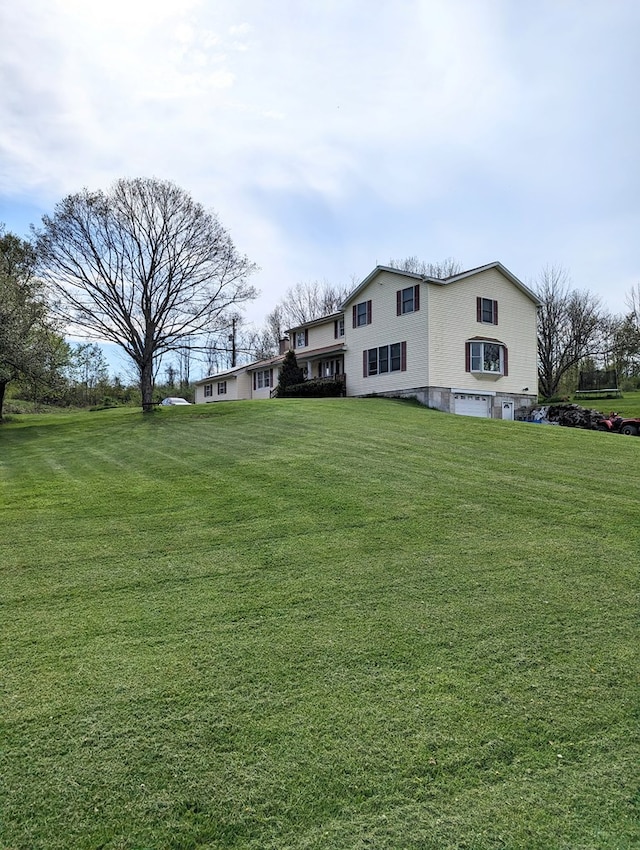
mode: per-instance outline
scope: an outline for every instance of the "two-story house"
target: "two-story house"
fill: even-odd
[[[441,280],[378,265],[347,298],[338,313],[289,329],[289,341],[308,378],[344,376],[347,396],[380,395],[414,397],[427,406],[458,414],[511,419],[515,408],[532,403],[537,397],[537,296],[501,264],[496,262]],[[252,380],[248,378],[250,394],[235,397],[256,397]],[[251,364],[246,374],[263,368],[263,364]],[[201,398],[197,386],[196,401],[219,399]],[[205,380],[214,385],[216,376]]]

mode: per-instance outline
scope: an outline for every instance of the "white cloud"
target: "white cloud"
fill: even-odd
[[[640,6],[633,0],[604,4],[595,0],[517,4],[500,0],[400,0],[393,5],[347,0],[337,3],[263,3],[258,0],[117,0],[96,6],[83,0],[27,0],[2,6],[0,53],[5,84],[0,91],[0,195],[50,207],[60,197],[83,186],[106,186],[117,176],[145,174],[171,178],[217,209],[239,246],[263,267],[258,284],[274,295],[302,277],[348,279],[353,272],[365,274],[371,264],[410,252],[435,260],[452,254],[468,265],[509,257],[516,273],[526,278],[555,258],[573,268],[575,282],[595,289],[601,280],[640,278],[635,215],[639,185],[636,146],[638,116],[632,84],[638,76],[637,40]],[[596,247],[598,232],[607,243]]]

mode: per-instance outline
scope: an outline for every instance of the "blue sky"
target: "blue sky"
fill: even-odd
[[[613,313],[624,310],[626,293],[640,281],[640,169],[638,164],[640,51],[640,2],[633,0],[325,0],[115,0],[98,5],[79,0],[25,0],[0,6],[0,222],[22,235],[65,195],[83,188],[106,188],[120,176],[151,176],[173,180],[219,216],[240,250],[261,267],[254,280],[262,295],[247,311],[248,320],[259,323],[288,287],[300,281],[318,280],[341,284],[365,277],[377,263],[412,255],[431,262],[454,256],[467,269],[498,259],[529,284],[548,263],[567,267],[574,286],[598,294]]]

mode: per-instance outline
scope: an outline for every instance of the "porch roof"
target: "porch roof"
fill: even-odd
[[[341,353],[345,350],[345,346],[343,342],[335,343],[335,344],[315,349],[296,351],[296,358],[299,360],[311,359],[334,353],[335,354]]]

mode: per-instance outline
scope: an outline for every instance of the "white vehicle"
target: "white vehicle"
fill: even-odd
[[[189,405],[190,403],[186,399],[178,397],[169,397],[162,400],[161,404],[166,406],[175,405]]]

